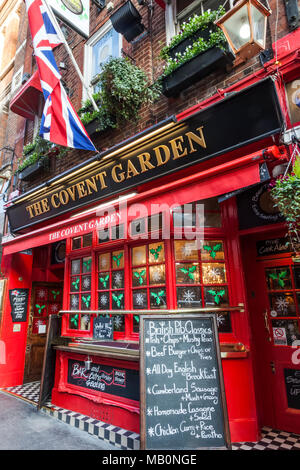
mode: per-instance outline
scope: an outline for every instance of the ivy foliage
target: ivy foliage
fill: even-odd
[[[276,181],[271,184],[271,195],[275,205],[285,218],[291,243],[295,251],[300,251],[300,176],[300,157],[298,156],[294,165],[291,173],[285,176],[281,175]]]
[[[34,141],[24,146],[22,156],[19,160],[16,172],[20,172],[29,166],[46,157],[54,150],[57,157],[61,157],[65,155],[68,149],[64,147],[50,142],[46,140],[39,136],[37,136]]]
[[[111,58],[103,65],[101,73],[97,76],[100,91],[92,96],[99,107],[99,111],[95,111],[90,100],[86,101],[78,113],[84,125],[96,119],[98,123],[97,130],[104,130],[110,128],[119,128],[126,121],[137,121],[139,118],[139,112],[143,104],[148,103],[152,103],[160,96],[160,85],[156,83],[150,86],[145,72],[135,65],[127,58]]]
[[[214,26],[214,21],[225,13],[224,7],[220,6],[217,10],[212,11],[208,10],[202,15],[194,15],[181,25],[181,29],[178,34],[173,37],[169,45],[163,48],[160,53],[160,57],[164,59],[166,62],[161,79],[167,76],[179,67],[201,53],[215,46],[225,50],[228,44],[226,39],[222,31]],[[204,31],[206,30],[210,31],[207,39],[203,38],[204,37],[197,38],[189,44],[183,52],[177,52],[173,58],[170,54],[175,47],[186,39],[191,38],[199,31]]]

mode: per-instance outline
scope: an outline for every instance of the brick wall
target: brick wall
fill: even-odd
[[[110,147],[131,136],[151,125],[162,120],[168,116],[179,113],[215,94],[218,89],[223,89],[246,77],[262,67],[258,55],[234,68],[226,73],[215,72],[187,89],[177,98],[166,99],[163,95],[154,105],[142,107],[140,114],[140,120],[136,123],[126,123],[119,129],[106,132],[92,138],[96,148],[100,151]],[[152,45],[150,39],[150,34],[143,35],[141,39],[129,44],[123,39],[123,50],[135,60],[136,64],[145,70],[150,80],[158,77],[162,70],[162,62],[159,56],[160,49],[165,45],[166,40],[164,12],[155,2],[155,7],[152,20]],[[81,84],[64,46],[59,46],[55,51],[57,63],[62,62],[66,63],[67,69],[60,72],[68,88],[73,92],[71,100],[76,110],[80,108],[82,95]],[[275,39],[279,39],[289,32],[286,20],[284,5],[282,0],[278,0],[278,16],[276,12],[276,0],[271,0],[270,5],[273,12],[268,19],[267,41],[266,48],[270,48]],[[27,190],[39,183],[61,172],[90,157],[93,153],[80,150],[70,150],[67,156],[51,163],[52,173],[45,174],[39,179],[23,186],[23,190]],[[68,28],[68,42],[79,66],[83,71],[85,41],[80,35]],[[110,15],[106,8],[99,13],[98,8],[91,2],[91,12],[90,35],[94,34],[106,22]],[[137,1],[133,0],[143,18],[144,25],[149,29],[149,19],[147,7],[139,7]],[[29,59],[32,52],[29,39],[25,52],[26,68],[28,68]],[[114,1],[115,10],[125,1]],[[31,127],[27,126],[29,137]],[[9,120],[16,119],[9,116]]]

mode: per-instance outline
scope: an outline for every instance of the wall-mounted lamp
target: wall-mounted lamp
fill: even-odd
[[[252,57],[265,48],[267,17],[271,14],[270,10],[257,0],[240,0],[236,5],[215,22],[222,30],[226,38],[234,53],[242,59],[246,59]]]
[[[138,36],[144,31],[145,27],[141,22],[142,18],[140,14],[131,1],[127,1],[124,5],[120,7],[117,11],[110,16],[110,19],[115,30],[124,36],[127,41],[130,42]]]
[[[86,370],[90,370],[92,362],[92,361],[89,356],[85,359],[84,364],[85,364],[85,368]]]

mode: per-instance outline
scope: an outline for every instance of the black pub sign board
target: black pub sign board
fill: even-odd
[[[11,314],[13,322],[26,322],[27,318],[27,312],[29,292],[29,289],[25,288],[17,288],[9,290],[9,297],[11,308]]]
[[[140,316],[140,388],[141,392],[140,405],[141,426],[140,430],[141,448],[149,450],[171,450],[224,449],[231,448],[225,395],[216,321],[214,314],[188,314]]]
[[[109,156],[109,150],[96,156],[94,161],[72,176],[72,172],[64,176],[63,183],[59,179],[44,187],[42,194],[34,193],[32,197],[28,194],[25,199],[19,198],[7,208],[7,212],[11,230],[15,232],[92,203],[158,178],[265,138],[280,132],[283,120],[275,87],[271,78],[266,78],[258,83],[220,101],[179,122],[142,142],[135,145],[121,147],[114,155]]]
[[[68,377],[67,381],[69,384],[76,385],[83,388],[129,399],[137,401],[139,400],[139,371],[121,367],[117,368],[112,366],[95,363],[91,363],[91,368],[87,370],[84,362],[70,359],[68,361]]]

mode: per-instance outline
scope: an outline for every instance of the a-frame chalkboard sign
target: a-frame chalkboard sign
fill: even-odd
[[[214,314],[178,314],[172,315],[156,315],[140,316],[140,416],[141,424],[140,429],[141,449],[163,450],[200,449],[229,449],[231,446],[225,394],[216,319]]]

